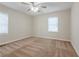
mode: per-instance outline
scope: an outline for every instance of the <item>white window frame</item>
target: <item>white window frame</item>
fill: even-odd
[[[1,28],[2,32],[0,32],[0,34],[8,34],[8,14],[7,13],[2,13],[1,11],[0,14],[2,14],[0,17],[3,15],[3,17],[6,17],[6,20],[5,20],[7,23],[4,23],[4,20],[2,24],[2,26],[7,27],[6,29],[6,31],[3,31]],[[5,19],[5,18],[2,18]],[[4,23],[4,24],[3,23]],[[1,24],[0,25],[1,25]]]
[[[48,32],[58,32],[58,17],[57,16],[51,17],[48,18]],[[56,21],[56,23],[54,23]],[[56,17],[56,20],[55,20]],[[52,19],[53,19],[53,20]],[[53,21],[54,21],[54,22]],[[51,22],[52,22],[52,23]],[[55,26],[54,26],[55,25]],[[53,26],[53,27],[52,27]],[[56,27],[56,28],[55,27]],[[54,28],[54,29],[53,28]]]

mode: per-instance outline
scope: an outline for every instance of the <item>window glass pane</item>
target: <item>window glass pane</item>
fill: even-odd
[[[8,14],[2,13],[0,13],[0,33],[8,33]]]
[[[51,32],[58,32],[58,17],[50,17],[48,20],[48,31]]]

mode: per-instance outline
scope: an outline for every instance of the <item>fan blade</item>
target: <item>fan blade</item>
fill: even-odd
[[[30,11],[30,9],[25,10],[28,11]]]
[[[43,8],[48,8],[45,6],[40,6]]]
[[[32,4],[34,4],[34,2],[29,2]]]
[[[24,2],[21,2],[21,3],[26,5],[30,5],[30,3],[26,2],[28,3]]]
[[[39,9],[38,12],[41,12]]]

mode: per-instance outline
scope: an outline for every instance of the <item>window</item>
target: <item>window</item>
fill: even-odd
[[[48,18],[48,31],[51,32],[58,32],[58,17],[52,17]]]
[[[8,14],[2,13],[0,13],[0,33],[8,33]]]

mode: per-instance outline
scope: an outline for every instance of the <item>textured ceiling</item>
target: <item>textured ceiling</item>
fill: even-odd
[[[71,8],[71,7],[73,3],[71,2],[46,2],[42,3],[43,6],[47,6],[47,8],[43,8],[42,7],[41,12],[34,13],[32,12],[27,11],[27,9],[30,7],[27,5],[25,5],[20,2],[1,2],[0,4],[2,4],[10,8],[20,11],[29,15],[34,15],[32,16],[36,15],[48,13],[54,12],[67,9]]]

